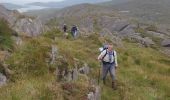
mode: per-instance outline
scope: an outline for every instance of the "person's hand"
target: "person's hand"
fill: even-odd
[[[119,66],[115,66],[115,69],[119,68],[117,67]]]

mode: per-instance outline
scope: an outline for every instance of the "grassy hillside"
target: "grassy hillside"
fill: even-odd
[[[98,49],[106,38],[100,38],[96,33],[88,37],[82,37],[74,41],[71,37],[68,39],[62,39],[62,33],[56,30],[53,31],[48,32],[42,36],[36,38],[24,39],[24,45],[14,52],[7,62],[10,66],[10,69],[14,71],[15,73],[10,79],[9,83],[5,86],[0,89],[0,99],[3,100],[57,100],[80,100],[84,97],[87,92],[88,83],[86,79],[82,77],[77,81],[70,83],[63,83],[56,81],[55,73],[53,74],[55,68],[60,66],[59,65],[51,66],[45,63],[46,59],[50,51],[49,48],[52,44],[57,46],[59,50],[59,56],[64,56],[67,60],[70,67],[74,67],[72,60],[75,58],[88,63],[93,70],[90,76],[97,79],[98,77],[98,71],[100,67],[100,63],[96,59],[99,53]],[[100,84],[102,91],[102,100],[153,100],[157,99],[164,100],[169,100],[170,98],[169,91],[170,93],[170,88],[169,84],[170,80],[170,58],[166,57],[155,50],[150,48],[146,48],[142,47],[137,44],[124,41],[125,48],[118,48],[114,46],[118,53],[118,57],[119,67],[117,71],[118,90],[114,91],[110,88],[111,84],[110,78],[107,79],[106,86],[103,86],[101,82]],[[63,86],[70,86],[74,88],[63,88]],[[55,42],[52,38],[56,37]],[[52,68],[52,70],[48,70]],[[70,93],[69,95],[66,93]]]

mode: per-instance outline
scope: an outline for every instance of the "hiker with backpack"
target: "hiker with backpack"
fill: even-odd
[[[108,70],[110,74],[112,79],[112,88],[115,89],[116,89],[116,85],[115,80],[116,80],[115,75],[116,73],[115,72],[118,66],[117,58],[117,54],[115,50],[113,50],[113,46],[111,45],[106,45],[102,48],[104,49],[102,51],[100,47],[101,53],[98,57],[98,60],[102,61],[102,76],[103,84],[107,83],[106,82],[106,77],[108,72]]]
[[[67,29],[68,29],[66,24],[63,25],[64,38],[68,38],[68,36]]]
[[[75,25],[74,24],[71,30],[71,33],[74,39],[76,39],[78,35],[78,27]]]

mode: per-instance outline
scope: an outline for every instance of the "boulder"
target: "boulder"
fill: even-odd
[[[7,80],[6,76],[1,73],[0,74],[0,87],[6,84]]]
[[[151,38],[147,37],[143,38],[143,40],[144,44],[142,45],[146,45],[144,46],[148,47],[155,44]]]
[[[170,39],[166,39],[162,41],[161,45],[164,47],[170,47]]]

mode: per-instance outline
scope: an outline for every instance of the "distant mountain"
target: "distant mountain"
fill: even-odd
[[[115,0],[102,4],[108,7],[109,6],[124,13],[124,14],[130,16],[128,15],[139,18],[145,21],[149,21],[156,22],[163,24],[170,24],[170,19],[169,21],[170,15],[170,11],[169,13],[170,7],[170,0],[116,0],[119,1],[128,1],[126,2],[122,2],[118,4],[115,5]]]
[[[15,4],[9,3],[0,3],[0,5],[2,5],[6,7],[7,9],[14,10],[18,9],[23,8],[23,6]]]
[[[49,3],[36,2],[28,4],[29,5],[40,6],[49,7],[52,8],[50,7],[57,8],[62,8],[73,5],[85,3],[97,3],[110,1],[112,0],[64,0],[66,1],[58,2],[47,2]]]

